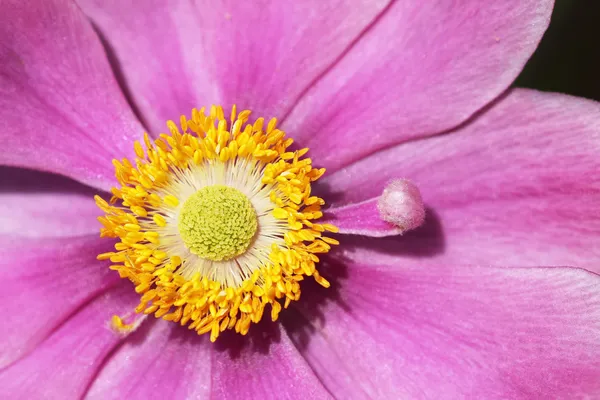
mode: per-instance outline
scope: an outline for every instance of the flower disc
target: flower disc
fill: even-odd
[[[204,186],[187,199],[180,212],[178,222],[178,227],[181,238],[192,253],[200,257],[215,261],[227,260],[244,253],[250,244],[257,230],[258,223],[256,213],[249,199],[237,189],[222,185]]]
[[[315,223],[322,215],[323,199],[311,195],[311,184],[322,176],[324,169],[313,168],[311,160],[303,157],[308,150],[286,151],[292,142],[277,126],[274,118],[264,127],[263,117],[249,125],[250,110],[237,113],[234,105],[228,124],[221,107],[212,106],[208,116],[194,108],[191,119],[181,116],[180,128],[170,120],[167,125],[171,134],[162,134],[153,142],[145,135],[146,151],[138,141],[134,145],[137,158],[132,162],[126,159],[113,161],[121,187],[112,189],[113,196],[109,203],[96,195],[96,203],[106,214],[98,219],[103,225],[101,236],[118,238],[114,252],[99,254],[98,259],[111,259],[111,269],[133,282],[142,299],[135,311],[186,325],[200,334],[209,332],[213,342],[225,328],[246,335],[251,324],[261,321],[265,309],[269,307],[272,320],[277,320],[281,308],[300,298],[300,282],[308,275],[327,288],[329,284],[316,270],[317,254],[328,252],[336,240],[325,236],[325,232],[337,232],[336,226]],[[113,327],[121,332],[133,329],[137,325],[124,323],[120,317],[113,317]]]

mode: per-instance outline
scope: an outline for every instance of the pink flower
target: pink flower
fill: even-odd
[[[600,279],[598,275],[600,105],[563,95],[508,88],[534,50],[550,19],[552,1],[517,0],[491,1],[266,0],[262,2],[166,1],[81,0],[79,6],[65,0],[43,0],[33,6],[19,0],[0,2],[0,162],[3,168],[0,201],[2,302],[0,391],[3,398],[332,398],[449,399],[594,398],[600,395]],[[128,315],[140,301],[130,284],[95,256],[112,250],[113,242],[99,237],[93,193],[116,186],[112,159],[134,158],[134,140],[163,131],[165,121],[187,114],[193,107],[213,104],[252,109],[255,116],[278,117],[283,128],[300,146],[308,146],[314,164],[328,172],[312,189],[330,205],[324,217],[341,228],[340,245],[322,258],[317,268],[332,284],[327,290],[309,280],[302,281],[302,299],[281,312],[278,322],[264,320],[243,336],[227,331],[215,342],[161,319],[149,318],[125,338],[107,327],[113,315]],[[427,208],[424,225],[401,236],[397,235],[422,223],[421,197]]]

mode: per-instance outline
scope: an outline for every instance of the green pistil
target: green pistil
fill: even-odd
[[[251,243],[258,226],[258,222],[255,210],[250,201],[245,195],[235,188],[221,185],[214,185],[202,188],[188,198],[183,205],[179,216],[178,227],[182,239],[191,252],[203,258],[215,261],[227,260],[244,253]]]

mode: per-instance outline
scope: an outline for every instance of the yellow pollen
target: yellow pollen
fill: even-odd
[[[168,132],[153,140],[145,133],[143,143],[134,143],[135,159],[112,160],[120,186],[111,189],[112,199],[108,202],[96,195],[96,203],[103,213],[98,219],[102,226],[99,236],[117,239],[113,251],[98,255],[98,260],[105,260],[109,268],[132,283],[141,300],[134,311],[142,316],[151,315],[186,326],[200,334],[208,334],[213,342],[222,332],[229,329],[244,335],[267,314],[275,322],[282,310],[300,298],[302,280],[311,277],[326,289],[331,284],[316,270],[320,255],[339,243],[328,234],[337,232],[336,226],[318,223],[324,200],[312,194],[311,184],[320,178],[326,170],[313,167],[311,159],[305,157],[307,149],[288,151],[293,142],[279,129],[275,118],[267,122],[262,118],[251,121],[248,109],[238,113],[235,105],[227,117],[221,107],[214,106],[209,109],[192,109],[191,118],[182,115],[178,124],[167,121]],[[129,324],[116,315],[109,324],[117,333],[126,334],[135,329],[144,318],[136,318]]]
[[[202,188],[188,198],[183,206],[179,216],[179,232],[184,242],[191,252],[203,258],[215,261],[228,260],[243,253],[249,246],[257,230],[258,222],[256,213],[249,199],[237,189],[221,185],[215,185]]]

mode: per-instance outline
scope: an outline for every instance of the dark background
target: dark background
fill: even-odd
[[[600,0],[556,0],[555,7],[550,26],[536,51],[517,80],[514,86],[533,88],[541,90],[560,92],[593,99],[600,100]]]

